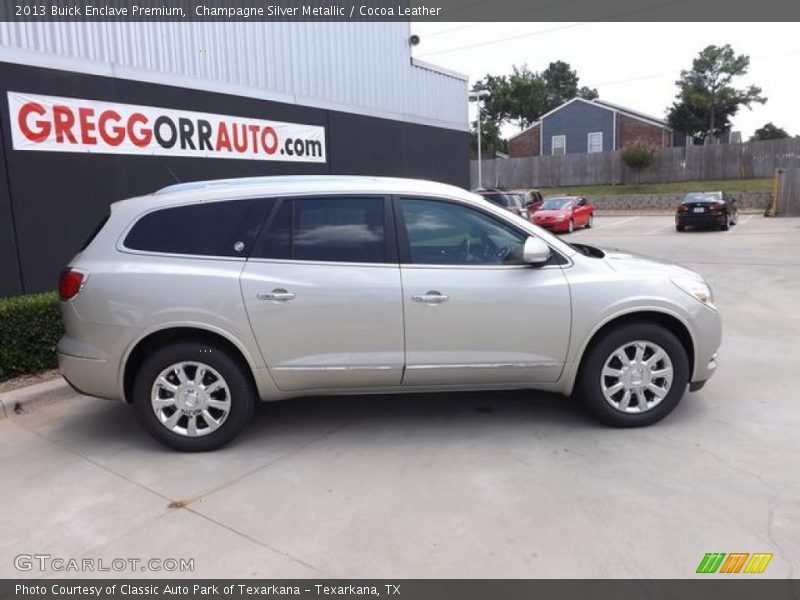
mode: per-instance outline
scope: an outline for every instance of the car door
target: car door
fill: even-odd
[[[536,268],[522,264],[522,249],[528,234],[487,211],[452,200],[406,197],[396,199],[395,211],[398,227],[405,322],[406,366],[403,384],[409,386],[480,384],[503,385],[554,381],[560,376],[567,350],[571,318],[570,293],[562,269],[556,264]]]
[[[577,203],[575,211],[576,216],[575,223],[576,226],[584,226],[587,224],[589,216],[589,211],[586,200],[585,198],[580,198]]]
[[[278,387],[284,390],[311,390],[393,386],[400,385],[404,360],[401,285],[394,233],[393,215],[389,198],[353,196],[301,197],[278,200],[267,220],[241,275],[241,288],[251,325],[264,360]]]

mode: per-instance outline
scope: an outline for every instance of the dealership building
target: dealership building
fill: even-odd
[[[81,246],[114,201],[151,192],[173,183],[204,179],[283,174],[359,174],[423,178],[465,186],[469,183],[467,77],[412,58],[408,22],[346,22],[22,23],[0,22],[0,297],[55,289],[59,271]]]

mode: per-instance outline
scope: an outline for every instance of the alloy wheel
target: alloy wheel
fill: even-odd
[[[601,371],[600,384],[604,398],[615,409],[625,413],[644,413],[654,408],[666,397],[671,388],[674,374],[672,362],[666,351],[658,345],[650,341],[636,340],[620,346],[608,356]]]
[[[151,407],[159,421],[164,427],[173,433],[187,437],[200,437],[216,431],[228,418],[231,408],[231,394],[228,384],[219,372],[208,365],[197,361],[185,361],[170,365],[156,377],[151,389]]]

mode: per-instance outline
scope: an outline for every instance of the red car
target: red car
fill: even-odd
[[[582,227],[592,228],[594,208],[585,198],[568,196],[547,197],[538,210],[533,215],[531,220],[534,224],[554,232],[564,232],[571,233],[574,229]]]

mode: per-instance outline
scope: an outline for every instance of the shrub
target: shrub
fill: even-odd
[[[638,143],[623,150],[621,157],[625,165],[635,171],[636,175],[636,183],[638,185],[641,171],[651,165],[654,160],[654,149],[647,145],[642,143]]]
[[[55,348],[63,329],[60,314],[58,297],[56,292],[22,296],[0,299],[0,381],[24,374],[32,373],[56,367],[57,363]]]

